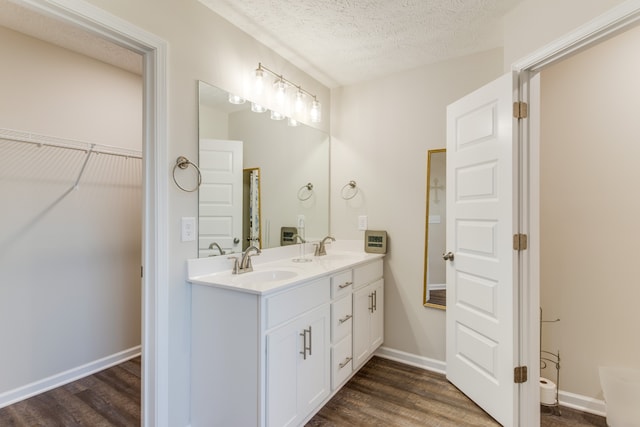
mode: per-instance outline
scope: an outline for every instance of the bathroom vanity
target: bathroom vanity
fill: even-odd
[[[201,266],[189,265],[189,281],[192,285],[192,325],[191,426],[298,426],[310,419],[370,357],[383,341],[383,313],[384,299],[382,255],[351,251],[330,251],[327,256],[314,257],[309,254],[310,262],[293,262],[290,252],[283,248],[270,255],[266,249],[261,256],[255,258],[253,272],[233,275],[229,270],[209,273]]]

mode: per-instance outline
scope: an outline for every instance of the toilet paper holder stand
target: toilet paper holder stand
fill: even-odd
[[[555,395],[555,402],[552,404],[541,403],[541,405],[550,409],[550,413],[561,416],[558,394],[559,394],[559,386],[560,356],[560,352],[558,349],[557,353],[542,350],[542,323],[555,323],[561,320],[558,318],[554,320],[543,320],[542,315],[542,308],[540,308],[540,370],[547,368],[548,363],[555,365],[556,371],[556,375],[555,382],[556,386]]]

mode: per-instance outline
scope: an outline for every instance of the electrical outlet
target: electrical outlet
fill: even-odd
[[[366,215],[362,215],[358,217],[358,230],[367,230],[368,226],[368,218]]]
[[[181,217],[181,242],[196,241],[196,219],[193,217]]]

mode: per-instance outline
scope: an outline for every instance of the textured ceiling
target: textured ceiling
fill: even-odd
[[[198,0],[215,12],[257,39],[329,87],[353,84],[447,59],[482,51],[502,46],[502,16],[523,0],[241,0]]]
[[[35,12],[27,8],[18,5],[7,0],[0,0],[0,25],[10,29],[101,61],[140,75],[142,71],[142,56],[125,48],[116,45],[77,27],[62,22]]]

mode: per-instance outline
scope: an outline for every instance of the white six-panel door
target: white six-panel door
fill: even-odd
[[[514,79],[510,73],[450,105],[447,111],[447,250],[453,254],[453,260],[447,261],[446,361],[447,365],[447,378],[499,422],[507,427],[517,425],[518,402],[517,387],[514,383],[514,368],[517,364],[517,336],[518,332],[517,301],[517,254],[513,249],[513,235],[516,231],[517,151],[514,147],[514,121],[513,117]]]

